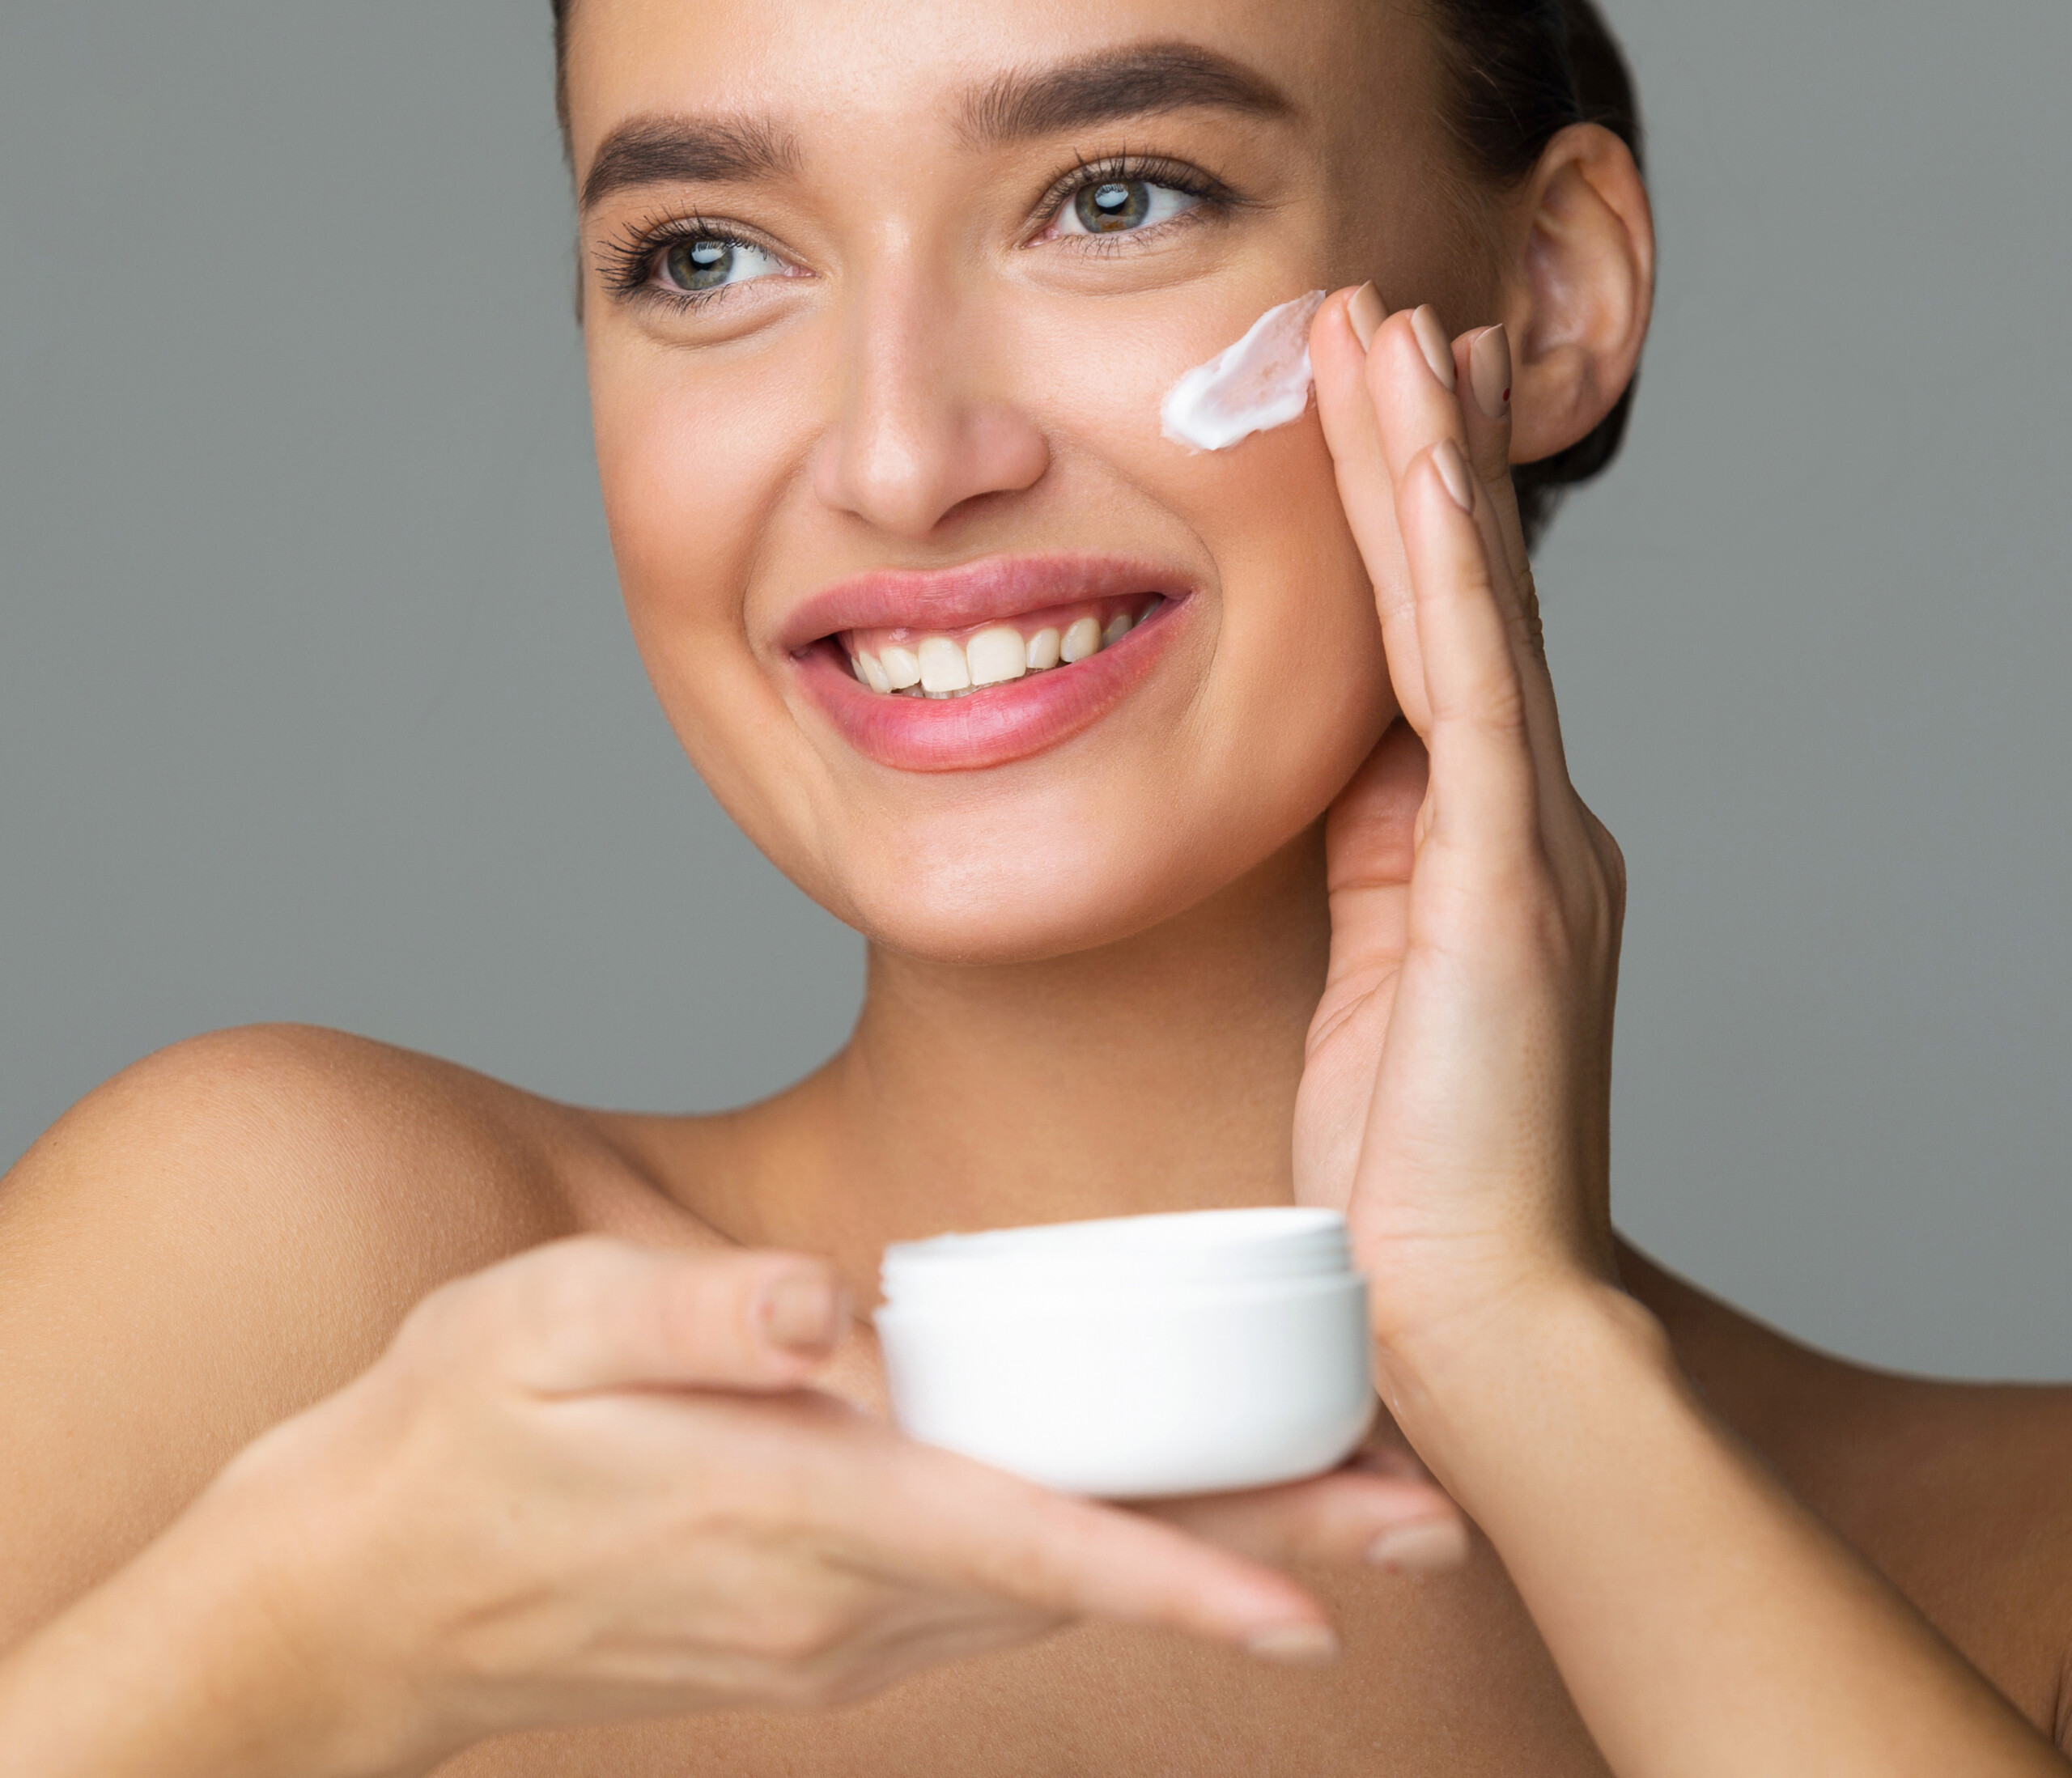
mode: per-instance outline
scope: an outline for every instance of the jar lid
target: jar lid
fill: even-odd
[[[947,1235],[887,1247],[881,1274],[886,1305],[915,1307],[951,1298],[968,1301],[974,1292],[1015,1295],[1129,1292],[1227,1283],[1253,1283],[1346,1275],[1352,1270],[1345,1219],[1335,1211],[1285,1206],[1144,1215]]]

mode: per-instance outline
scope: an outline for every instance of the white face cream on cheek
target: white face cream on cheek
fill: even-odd
[[[1161,408],[1163,435],[1182,445],[1209,452],[1225,448],[1253,434],[1291,422],[1306,412],[1313,381],[1308,342],[1310,328],[1327,292],[1317,290],[1268,310],[1238,340],[1213,359],[1186,372],[1170,389]]]
[[[1352,1267],[1344,1219],[1335,1212],[1289,1207],[1144,1216],[951,1236],[889,1247],[881,1271],[885,1303],[875,1314],[896,1420],[907,1435],[1067,1492],[1116,1500],[1270,1486],[1333,1468],[1357,1448],[1374,1415],[1365,1281]]]

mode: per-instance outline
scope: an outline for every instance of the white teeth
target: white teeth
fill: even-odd
[[[1143,620],[1136,614],[1119,609],[1104,627],[1096,616],[1082,616],[1062,630],[1048,626],[1025,639],[1010,624],[994,624],[970,634],[962,644],[947,635],[927,636],[911,647],[885,642],[875,652],[859,648],[848,658],[856,677],[881,694],[912,692],[938,698],[957,697],[977,689],[1015,681],[1026,674],[1084,660],[1117,642]],[[1153,599],[1144,615],[1159,604]]]
[[[1102,631],[1098,621],[1091,616],[1074,621],[1064,631],[1060,645],[1060,660],[1068,664],[1074,663],[1098,651],[1102,645]]]
[[[921,640],[919,652],[919,681],[924,693],[940,694],[969,690],[972,684],[964,650],[948,637],[932,636]]]
[[[1017,630],[1001,625],[983,630],[970,636],[966,645],[970,684],[979,686],[1008,682],[1022,677],[1029,669],[1025,643]]]
[[[914,651],[903,647],[888,644],[882,648],[879,656],[890,690],[899,691],[919,685],[922,678],[922,669],[919,660]]]

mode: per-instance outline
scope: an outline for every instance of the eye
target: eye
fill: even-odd
[[[654,258],[652,281],[666,291],[688,295],[703,295],[730,286],[784,273],[785,266],[768,252],[745,242],[714,236],[681,238],[664,248]]]
[[[1195,208],[1204,201],[1198,194],[1141,178],[1115,177],[1094,180],[1082,185],[1058,213],[1053,231],[1059,235],[1105,235],[1139,231],[1170,220]]]

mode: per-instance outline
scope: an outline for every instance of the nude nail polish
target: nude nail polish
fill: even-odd
[[[1509,412],[1512,388],[1512,362],[1506,329],[1501,324],[1484,329],[1475,337],[1469,352],[1470,384],[1477,405],[1485,418],[1495,422],[1505,418]]]
[[[1469,1550],[1465,1530],[1458,1522],[1449,1520],[1429,1520],[1395,1526],[1381,1533],[1368,1547],[1366,1561],[1393,1573],[1424,1574],[1451,1571],[1464,1564]]]
[[[1361,286],[1348,303],[1348,318],[1363,350],[1369,348],[1375,333],[1386,317],[1386,311],[1374,284],[1369,281]]]
[[[843,1307],[838,1292],[825,1278],[805,1275],[779,1277],[766,1289],[761,1306],[764,1335],[775,1346],[797,1353],[817,1353],[830,1348],[836,1341]]]
[[[1465,457],[1452,439],[1441,439],[1433,449],[1432,460],[1449,494],[1463,511],[1471,512],[1474,506],[1472,482]]]
[[[1412,314],[1412,330],[1433,375],[1445,389],[1451,393],[1456,386],[1451,346],[1434,310],[1429,305],[1422,305]]]

